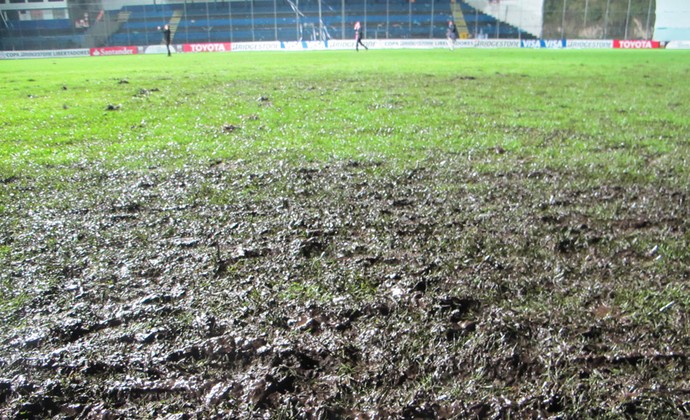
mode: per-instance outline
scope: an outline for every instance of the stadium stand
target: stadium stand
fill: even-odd
[[[163,37],[157,27],[169,23],[173,16],[176,6],[172,5],[139,5],[137,6],[125,6],[118,12],[119,16],[126,16],[119,28],[110,38],[108,44],[111,45],[149,45],[161,43]]]
[[[52,19],[50,20],[8,20],[5,26],[0,32],[1,47],[5,50],[31,50],[51,48],[75,48],[83,46],[85,29],[75,28],[70,19]]]
[[[321,11],[317,0],[304,0],[300,3],[292,0],[249,0],[243,1],[224,1],[124,6],[121,10],[103,11],[100,19],[87,29],[76,28],[69,19],[30,21],[9,21],[0,31],[0,47],[5,50],[70,48],[127,45],[153,45],[162,43],[162,36],[157,27],[169,24],[172,32],[172,43],[317,40],[322,39],[350,39],[353,35],[352,25],[357,21],[362,22],[367,39],[408,38],[444,38],[448,19],[458,22],[461,36],[471,38],[510,38],[527,37],[516,28],[480,12],[461,0],[348,0],[343,11],[341,0],[321,0]]]
[[[340,9],[341,1],[325,0],[321,1],[321,19],[325,34],[320,35],[318,2],[310,1],[297,7],[294,2],[282,0],[275,3],[271,0],[256,0],[252,2],[189,3],[173,6],[181,15],[178,25],[165,20],[170,17],[160,11],[161,6],[145,6],[129,7],[130,19],[109,41],[114,45],[147,45],[153,39],[160,43],[160,35],[155,33],[156,26],[171,23],[174,43],[195,42],[284,41],[349,38],[353,35],[352,26],[355,21],[362,21],[368,38],[441,38],[445,36],[446,21],[451,14],[448,3],[429,0],[418,0],[412,3],[397,1],[393,4],[378,0],[349,0],[345,12]],[[148,24],[157,19],[156,25]]]

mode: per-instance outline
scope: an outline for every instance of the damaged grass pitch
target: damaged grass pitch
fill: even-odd
[[[643,418],[688,418],[689,278],[690,243],[688,193],[690,90],[685,82],[690,55],[681,51],[441,51],[297,52],[293,53],[212,54],[4,62],[0,71],[5,87],[0,93],[0,320],[0,417],[282,417],[483,418],[492,417]]]

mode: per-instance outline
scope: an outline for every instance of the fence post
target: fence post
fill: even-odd
[[[523,24],[522,17],[523,19],[523,13],[524,7],[521,1],[520,8],[520,14],[518,32],[518,38],[521,42],[522,38]]]
[[[346,39],[346,35],[345,14],[345,0],[341,0],[341,33],[342,31],[341,37],[342,39]]]
[[[479,10],[475,9],[475,26],[474,37],[477,38],[479,33],[478,30],[478,11]]]
[[[565,39],[565,24],[566,14],[567,0],[563,0],[562,22],[561,27],[561,39]]]
[[[407,38],[411,38],[410,37],[412,26],[412,2],[411,0],[407,0],[408,4],[408,31]]]
[[[319,41],[323,41],[324,36],[322,16],[322,7],[321,0],[317,0],[318,2],[318,7],[319,27],[319,35],[318,39]]]
[[[605,16],[604,23],[604,39],[608,38],[607,37],[608,31],[608,23],[610,7],[610,0],[607,0]]]
[[[211,42],[211,32],[210,21],[209,6],[207,2],[206,5],[206,26],[207,38],[207,42]]]
[[[144,9],[144,13],[145,31],[144,30],[145,37],[145,41],[146,45],[150,45],[149,38],[149,32],[148,13],[146,9]]]
[[[228,1],[228,23],[230,27],[230,42],[235,42],[233,33],[232,20],[232,10],[231,6],[232,2]],[[275,0],[274,1],[274,8],[275,6]]]
[[[277,0],[274,0],[273,4],[274,6],[274,30],[275,40],[277,41],[279,40],[278,35],[278,31],[277,12]]]
[[[628,31],[630,15],[631,7],[631,0],[628,0],[628,6],[627,11],[625,24],[624,39],[628,39]]]
[[[248,3],[250,3],[251,21],[252,41],[256,41],[255,36],[255,24],[254,19],[255,21],[254,14],[254,1],[252,0]]]
[[[367,1],[369,0],[365,0],[364,3],[364,24],[363,33],[366,37],[368,35],[367,32],[368,24],[367,5]]]
[[[185,0],[183,5],[183,9],[185,22],[185,41],[189,43],[189,35],[188,37],[189,28],[188,30],[189,24],[189,19],[187,13],[187,0]]]
[[[386,27],[385,25],[386,31],[386,39],[390,38],[389,37],[389,24],[390,18],[389,5],[389,1],[391,0],[386,0]]]
[[[650,0],[649,2],[647,18],[646,22],[645,37],[646,40],[650,40],[652,37],[650,33],[650,21],[652,10],[652,4],[653,0]]]
[[[434,6],[435,0],[431,0],[431,9],[430,28],[429,37],[430,39],[433,38],[434,17]]]

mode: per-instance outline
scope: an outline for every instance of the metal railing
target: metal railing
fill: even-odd
[[[561,39],[651,39],[653,35],[656,5],[654,0],[547,0],[544,4],[544,15],[543,38]]]

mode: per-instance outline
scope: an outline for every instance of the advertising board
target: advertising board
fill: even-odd
[[[232,51],[232,44],[228,42],[222,43],[206,43],[184,44],[182,46],[182,51],[186,53],[213,52],[228,52]]]
[[[117,47],[110,47],[90,48],[90,56],[106,56],[129,55],[138,54],[138,48],[135,46],[119,46]]]
[[[521,48],[538,48],[557,49],[566,48],[566,40],[544,40],[538,39],[540,40],[521,40],[520,43]]]
[[[613,40],[613,48],[620,49],[649,49],[660,48],[660,41],[644,40]]]
[[[0,51],[0,59],[16,59],[39,58],[52,58],[75,57],[89,56],[89,49],[68,49],[66,50],[54,50],[20,51]]]
[[[613,47],[613,40],[567,40],[567,48],[582,49],[609,49]]]
[[[270,42],[255,42],[233,43],[232,46],[232,51],[238,52],[239,51],[275,51],[281,49],[281,43],[278,41],[272,41]]]

